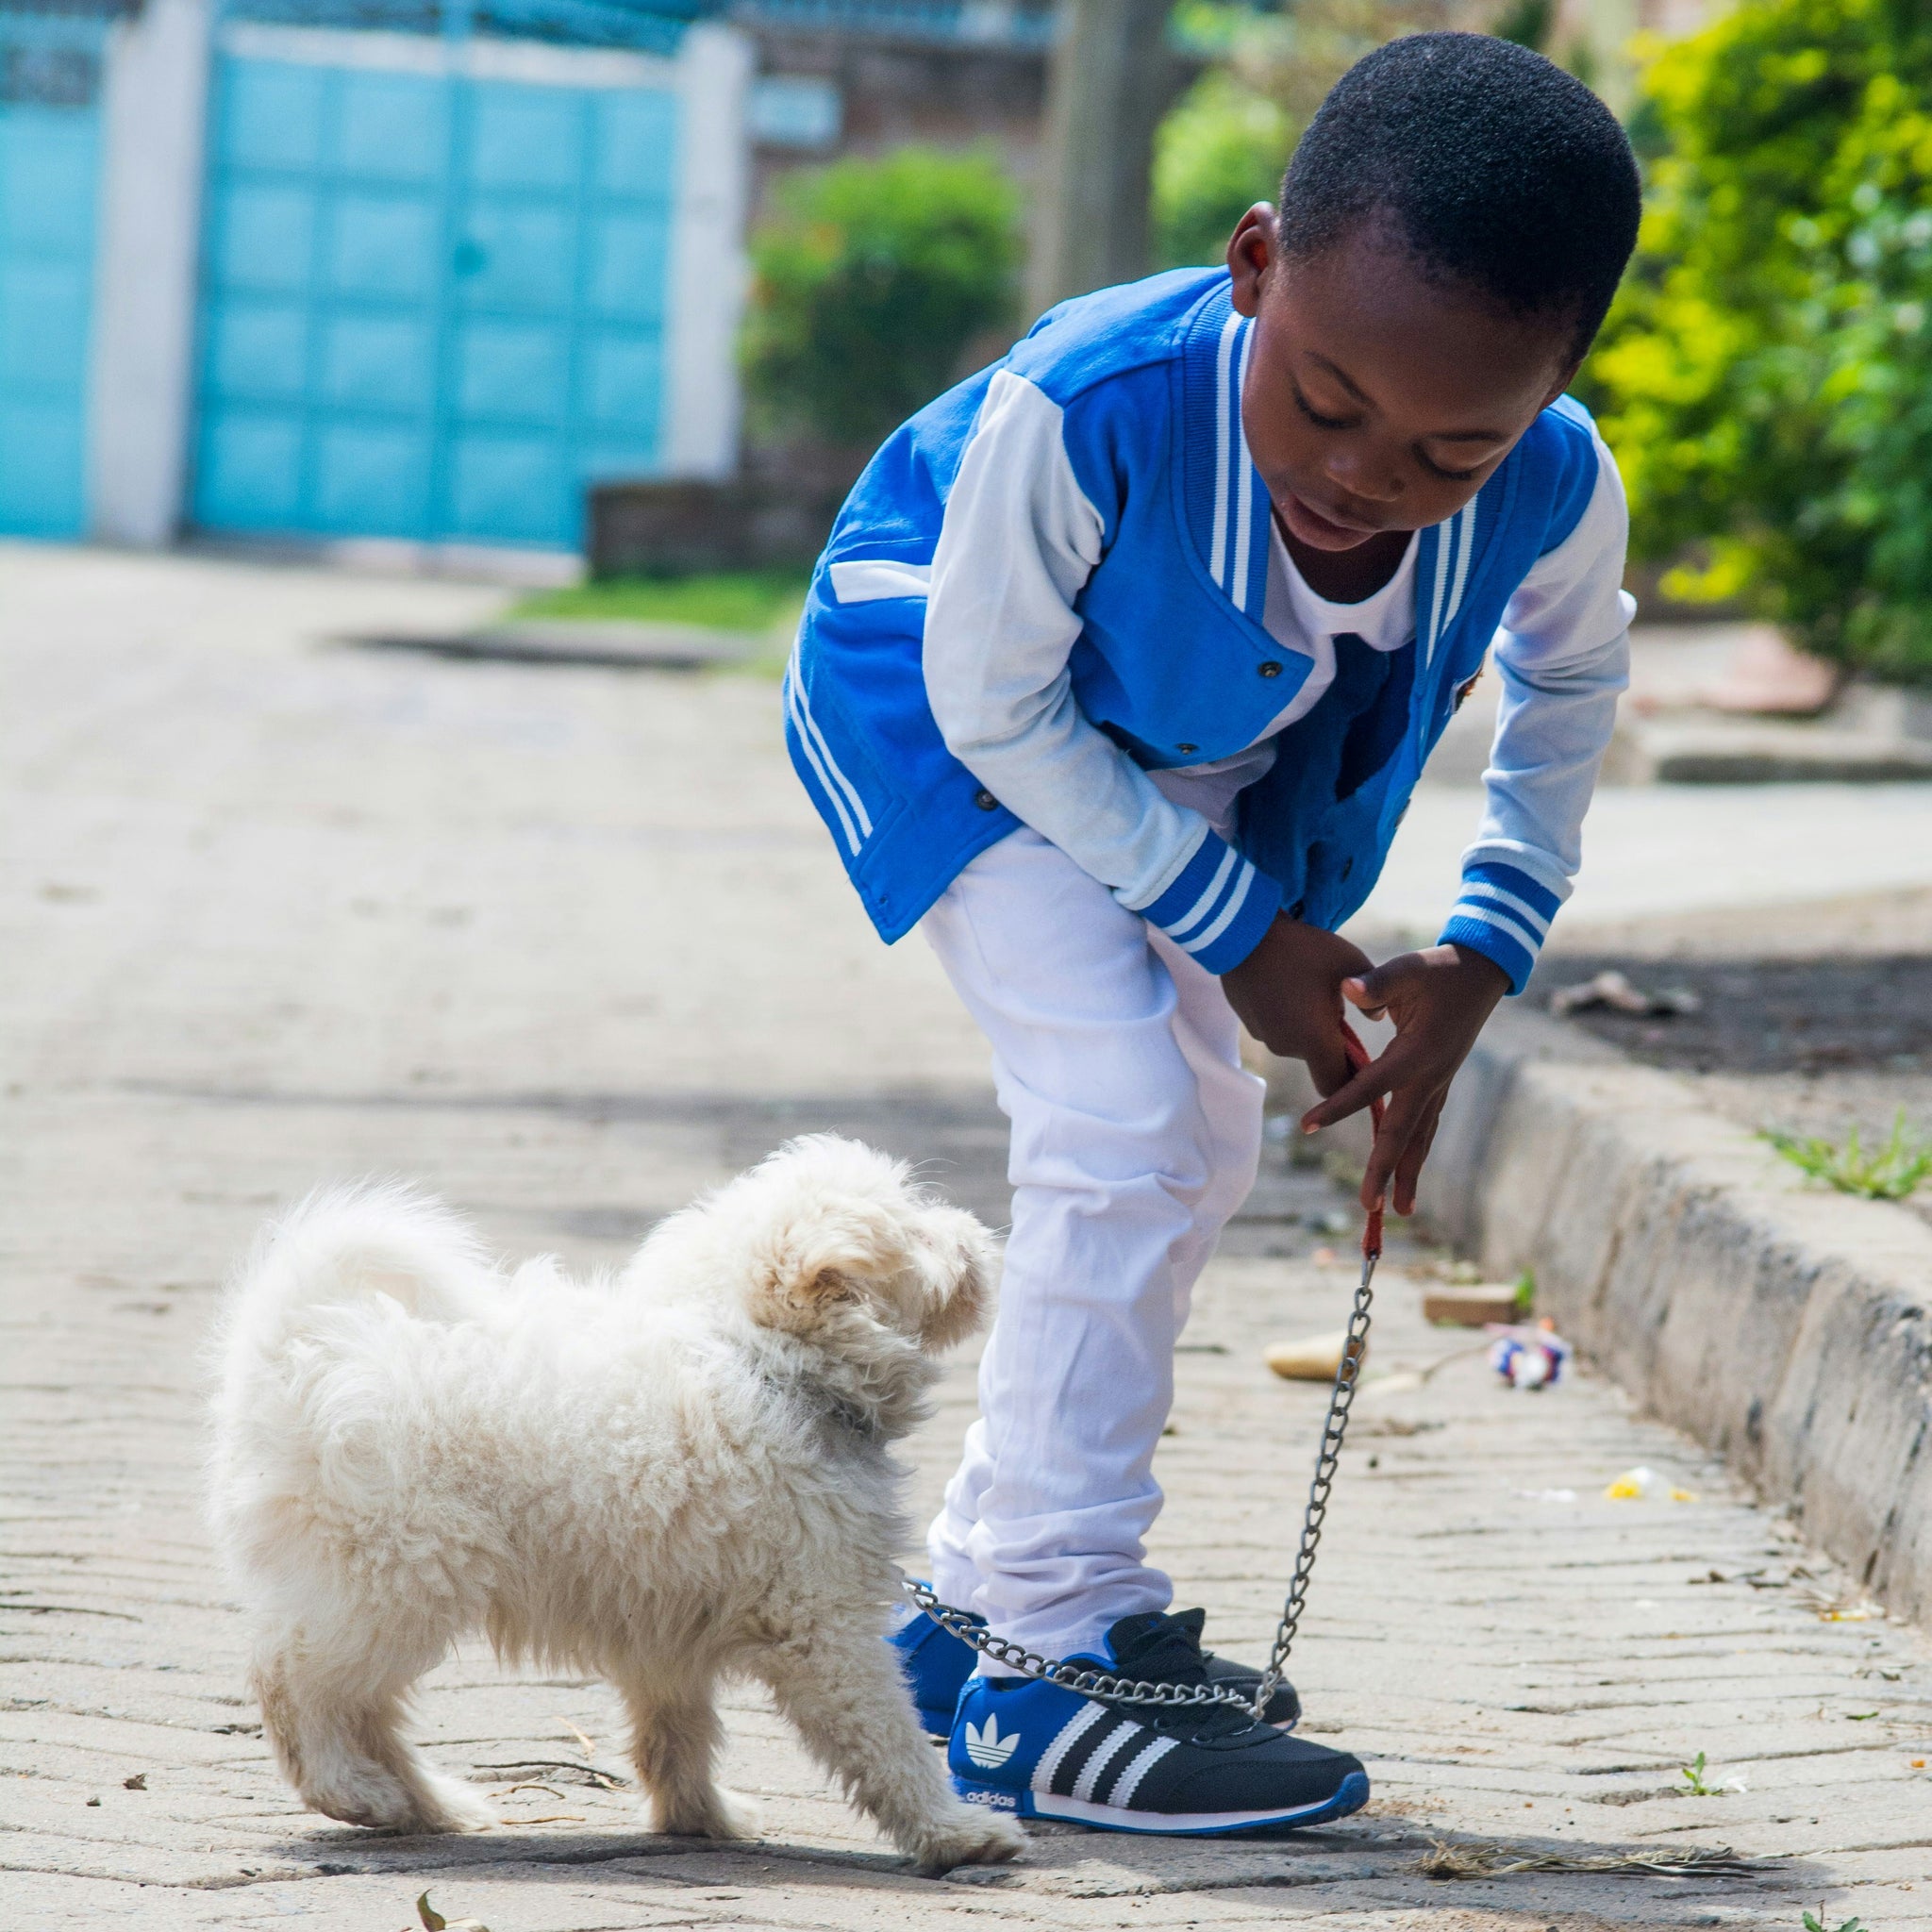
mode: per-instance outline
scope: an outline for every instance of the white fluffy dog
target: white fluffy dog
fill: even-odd
[[[924,1418],[937,1352],[969,1335],[982,1319],[995,1253],[979,1222],[912,1187],[906,1169],[857,1142],[804,1138],[658,1226],[618,1277],[579,1286],[543,1260],[505,1274],[447,1210],[398,1186],[320,1192],[264,1236],[228,1301],[212,1469],[212,1517],[252,1622],[254,1688],[281,1766],[309,1807],[346,1822],[415,1833],[480,1828],[495,1821],[474,1789],[436,1773],[402,1733],[408,1692],[464,1632],[486,1631],[500,1656],[605,1675],[627,1702],[635,1766],[658,1831],[722,1838],[745,1835],[751,1823],[715,1779],[717,1680],[734,1673],[763,1679],[813,1754],[902,1849],[927,1870],[1011,1857],[1022,1842],[1013,1823],[960,1803],[917,1722],[883,1631],[902,1530],[892,1443]]]

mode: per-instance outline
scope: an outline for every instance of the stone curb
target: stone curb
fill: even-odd
[[[1688,1081],[1634,1064],[1590,1037],[1539,1013],[1515,1009],[1496,1016],[1455,1085],[1422,1186],[1420,1206],[1431,1227],[1500,1276],[1533,1269],[1540,1306],[1572,1340],[1651,1410],[1719,1451],[1768,1501],[1790,1506],[1804,1531],[1898,1615],[1932,1621],[1932,1228],[1904,1208],[1844,1197],[1807,1180],[1743,1127],[1701,1108]]]

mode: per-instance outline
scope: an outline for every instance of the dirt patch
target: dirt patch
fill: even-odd
[[[1700,1073],[1814,1074],[1857,1070],[1907,1073],[1932,1071],[1932,956],[1915,954],[1804,958],[1699,958],[1623,953],[1554,955],[1541,964],[1524,997],[1544,1007],[1552,993],[1613,967],[1645,992],[1687,992],[1696,996],[1696,1010],[1671,1014],[1629,1014],[1599,1008],[1572,1013],[1572,1022],[1638,1059],[1658,1067]]]

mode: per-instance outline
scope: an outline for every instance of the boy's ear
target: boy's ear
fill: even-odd
[[[1540,408],[1546,408],[1567,392],[1581,368],[1583,358],[1574,358],[1568,361],[1562,374],[1545,396]]]
[[[1266,276],[1278,259],[1278,216],[1270,203],[1256,203],[1242,217],[1229,241],[1226,257],[1232,278],[1232,301],[1237,311],[1251,318],[1258,312]]]

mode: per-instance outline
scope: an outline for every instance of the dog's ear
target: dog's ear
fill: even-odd
[[[792,1224],[774,1229],[757,1258],[747,1305],[754,1319],[762,1325],[802,1334],[822,1325],[840,1309],[861,1302],[864,1281],[889,1264],[896,1247],[888,1231],[865,1215],[834,1213],[805,1225]]]
[[[921,1323],[921,1345],[930,1353],[947,1350],[977,1330],[985,1319],[999,1266],[999,1247],[975,1216],[959,1209],[940,1209],[927,1216],[927,1297]]]

